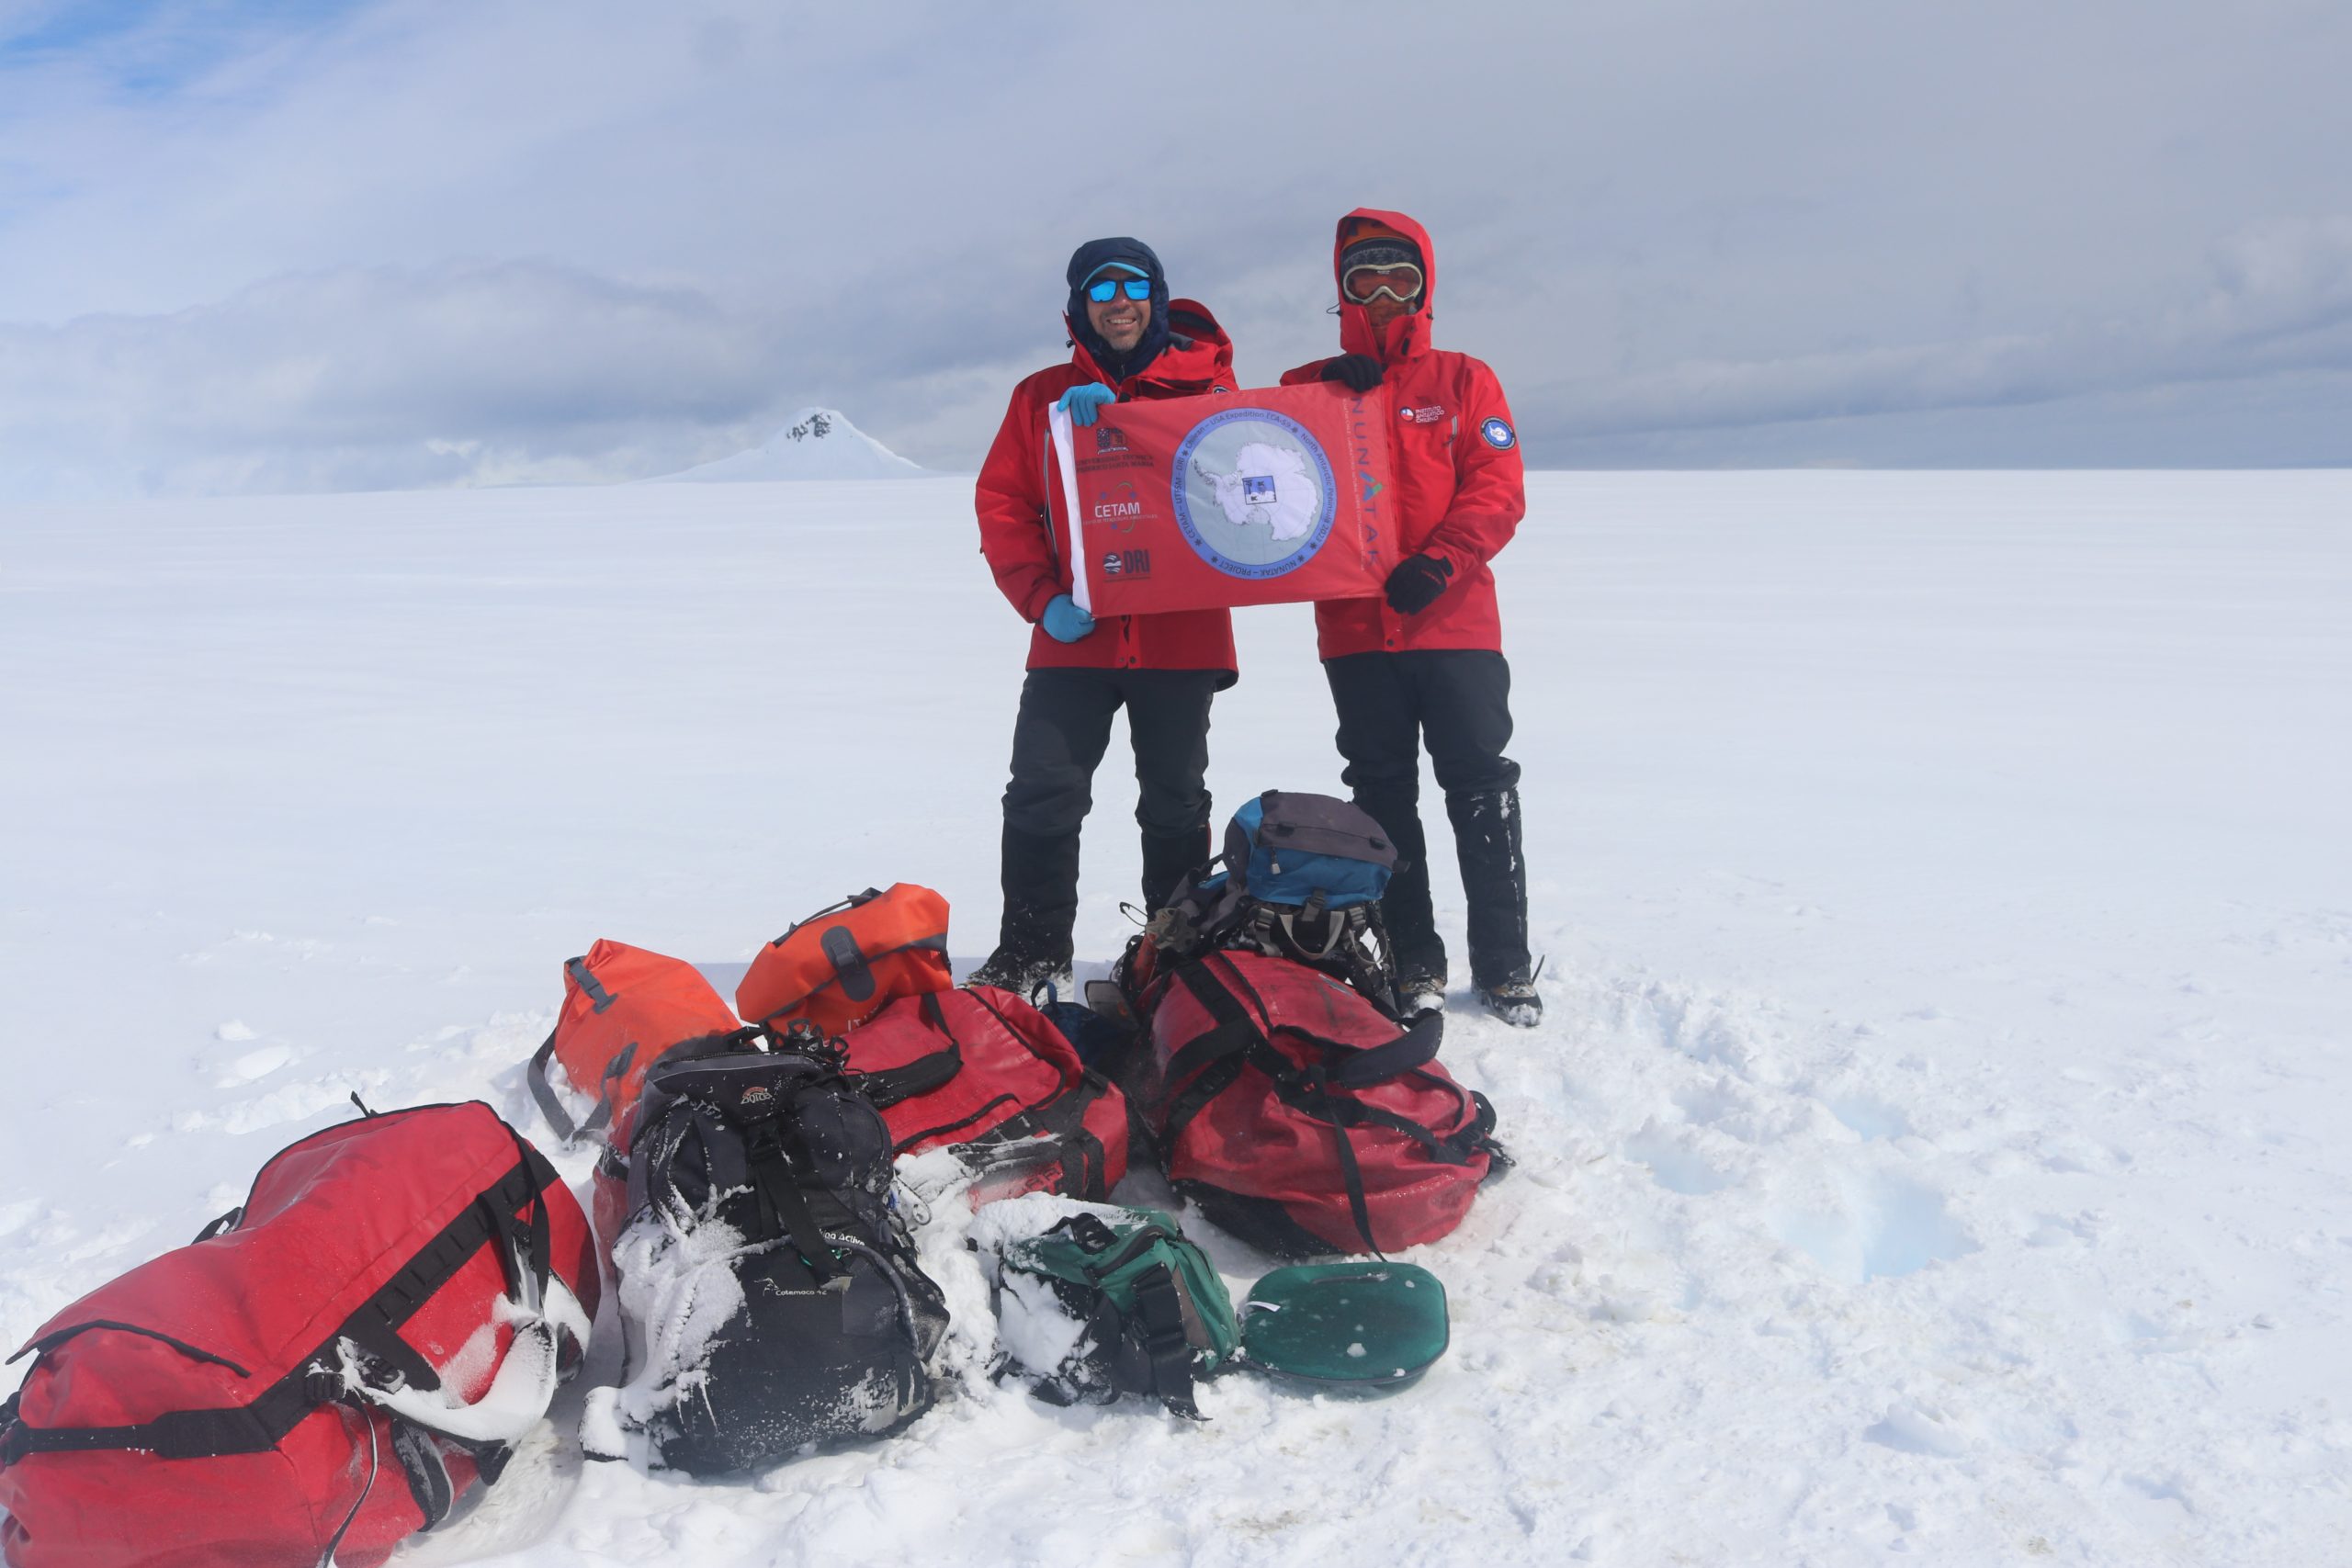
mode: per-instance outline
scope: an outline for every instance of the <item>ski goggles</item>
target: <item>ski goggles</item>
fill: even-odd
[[[1408,261],[1385,264],[1363,264],[1349,268],[1341,281],[1342,293],[1351,301],[1365,305],[1384,296],[1400,304],[1408,304],[1421,296],[1426,282],[1421,266]]]
[[[1153,288],[1148,278],[1136,277],[1122,279],[1105,277],[1086,285],[1086,296],[1094,302],[1108,303],[1123,291],[1128,299],[1137,301],[1148,300]]]

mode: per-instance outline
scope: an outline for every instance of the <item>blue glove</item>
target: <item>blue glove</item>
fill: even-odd
[[[1065,644],[1077,642],[1091,634],[1095,628],[1094,617],[1077,605],[1069,594],[1062,594],[1055,597],[1048,604],[1042,618],[1042,625],[1049,636]],[[1086,423],[1091,423],[1093,410],[1090,404]]]
[[[1068,413],[1075,424],[1084,426],[1095,424],[1101,406],[1117,401],[1117,394],[1113,389],[1098,382],[1073,387],[1066,390],[1054,405],[1055,411]]]

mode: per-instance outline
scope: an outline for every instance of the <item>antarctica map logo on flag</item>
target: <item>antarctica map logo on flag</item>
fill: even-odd
[[[1312,557],[1327,541],[1336,515],[1337,502],[1331,463],[1320,445],[1295,420],[1262,410],[1244,407],[1213,414],[1194,426],[1174,456],[1170,494],[1178,525],[1195,553],[1214,568],[1234,577],[1261,580],[1282,576]]]
[[[1117,404],[1104,410],[1092,433],[1075,429],[1065,414],[1050,420],[1063,486],[1054,528],[1057,546],[1076,533],[1074,598],[1097,616],[1363,596],[1377,592],[1391,561],[1388,423],[1395,416],[1383,395],[1353,395],[1331,384]]]

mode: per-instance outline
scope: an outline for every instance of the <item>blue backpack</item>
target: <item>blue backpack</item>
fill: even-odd
[[[1302,908],[1314,904],[1331,909],[1347,909],[1379,902],[1396,866],[1396,852],[1374,820],[1357,807],[1324,795],[1268,791],[1239,807],[1227,827],[1224,860],[1245,894],[1261,904]]]

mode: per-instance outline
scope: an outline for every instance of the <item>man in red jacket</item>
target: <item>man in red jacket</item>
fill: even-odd
[[[1499,381],[1482,361],[1430,344],[1434,257],[1425,231],[1404,214],[1360,209],[1340,221],[1335,249],[1342,355],[1290,370],[1282,382],[1337,381],[1360,393],[1385,385],[1391,403],[1396,536],[1384,595],[1317,604],[1318,645],[1339,716],[1338,742],[1353,797],[1390,832],[1400,857],[1383,908],[1398,964],[1400,995],[1414,1011],[1442,1007],[1448,964],[1430,904],[1426,840],[1418,814],[1420,748],[1425,744],[1445,797],[1467,901],[1472,983],[1481,1002],[1510,1023],[1531,1027],[1542,1018],[1529,950],[1518,765],[1501,753],[1513,729],[1490,559],[1510,541],[1524,511],[1522,457]]]
[[[1071,544],[1078,533],[1067,516],[1046,421],[1057,406],[1071,414],[1082,453],[1115,450],[1116,425],[1101,411],[1116,400],[1194,395],[1233,387],[1231,343],[1204,306],[1170,297],[1159,258],[1141,242],[1121,236],[1081,244],[1069,264],[1066,327],[1074,348],[1070,361],[1033,374],[1019,384],[978,480],[976,501],[983,552],[1000,588],[1017,613],[1035,626],[1016,722],[1001,849],[1003,908],[998,948],[970,978],[1028,995],[1040,980],[1057,979],[1067,992],[1077,898],[1080,824],[1091,807],[1091,778],[1107,749],[1114,714],[1125,706],[1136,760],[1145,906],[1156,908],[1210,853],[1206,737],[1212,696],[1237,678],[1229,613],[1217,609],[1093,619],[1072,600]]]

